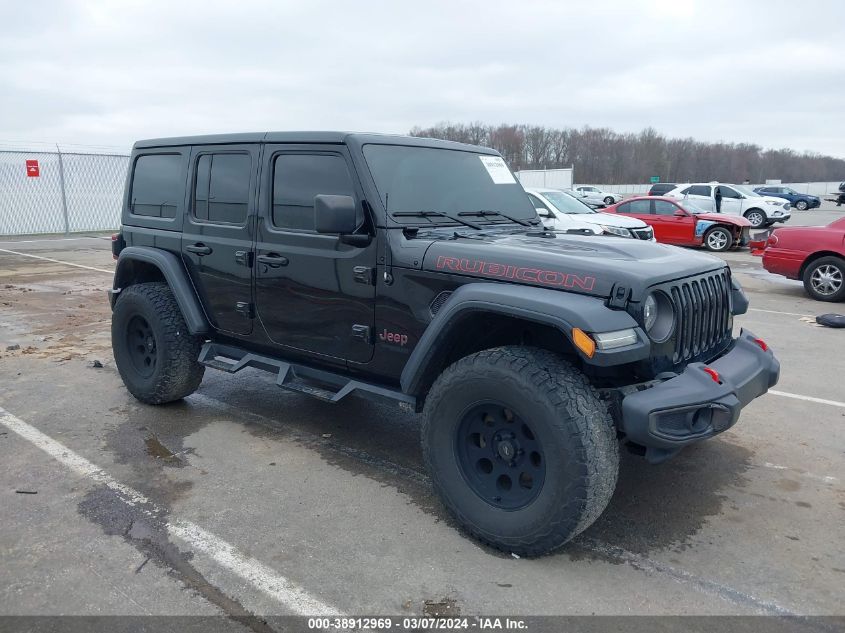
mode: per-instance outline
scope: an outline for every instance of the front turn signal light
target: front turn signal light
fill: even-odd
[[[592,338],[578,327],[572,329],[572,340],[576,347],[589,358],[592,358],[596,349],[596,343]]]

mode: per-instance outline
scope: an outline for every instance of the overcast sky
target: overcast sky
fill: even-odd
[[[557,127],[606,126],[619,131],[637,131],[649,125],[668,135],[740,142],[815,151],[845,158],[845,2],[812,0],[719,2],[711,0],[591,1],[343,1],[281,0],[212,2],[175,0],[36,2],[6,0],[0,10],[0,144],[41,142],[128,147],[138,138],[199,133],[305,129],[329,129],[405,133],[414,125],[428,126],[441,121],[540,124]]]

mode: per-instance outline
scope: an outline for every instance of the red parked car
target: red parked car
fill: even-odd
[[[684,201],[666,197],[652,197],[644,196],[627,199],[603,209],[602,212],[623,214],[640,219],[653,227],[655,237],[658,242],[684,246],[704,246],[710,250],[719,252],[748,243],[750,222],[743,217],[704,211]]]
[[[845,299],[845,217],[824,226],[778,228],[769,236],[762,254],[764,268],[770,272],[803,281],[807,294],[813,299],[833,302]]]

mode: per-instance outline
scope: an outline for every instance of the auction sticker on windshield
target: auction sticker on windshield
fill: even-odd
[[[515,184],[515,179],[502,158],[495,156],[478,156],[495,184]]]

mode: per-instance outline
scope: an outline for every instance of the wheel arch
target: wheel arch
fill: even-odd
[[[443,369],[463,357],[482,350],[509,344],[526,344],[545,348],[572,357],[576,362],[607,366],[633,362],[649,356],[649,341],[631,315],[621,310],[611,310],[598,298],[533,287],[486,283],[470,283],[458,288],[438,312],[427,328],[402,371],[400,382],[403,392],[417,396],[423,396]],[[572,340],[572,330],[575,326],[587,332],[602,332],[633,328],[637,330],[639,343],[618,352],[597,352],[590,360],[577,351]]]
[[[172,253],[154,248],[133,246],[124,248],[121,252],[117,262],[110,300],[113,308],[114,304],[122,289],[135,284],[162,281],[168,284],[181,311],[186,324],[191,334],[206,334],[210,329],[208,321],[185,268],[181,261]]]
[[[799,278],[802,279],[808,267],[815,261],[824,257],[833,257],[837,258],[845,263],[845,255],[834,251],[829,251],[821,250],[813,253],[807,257],[801,265],[799,272]]]

